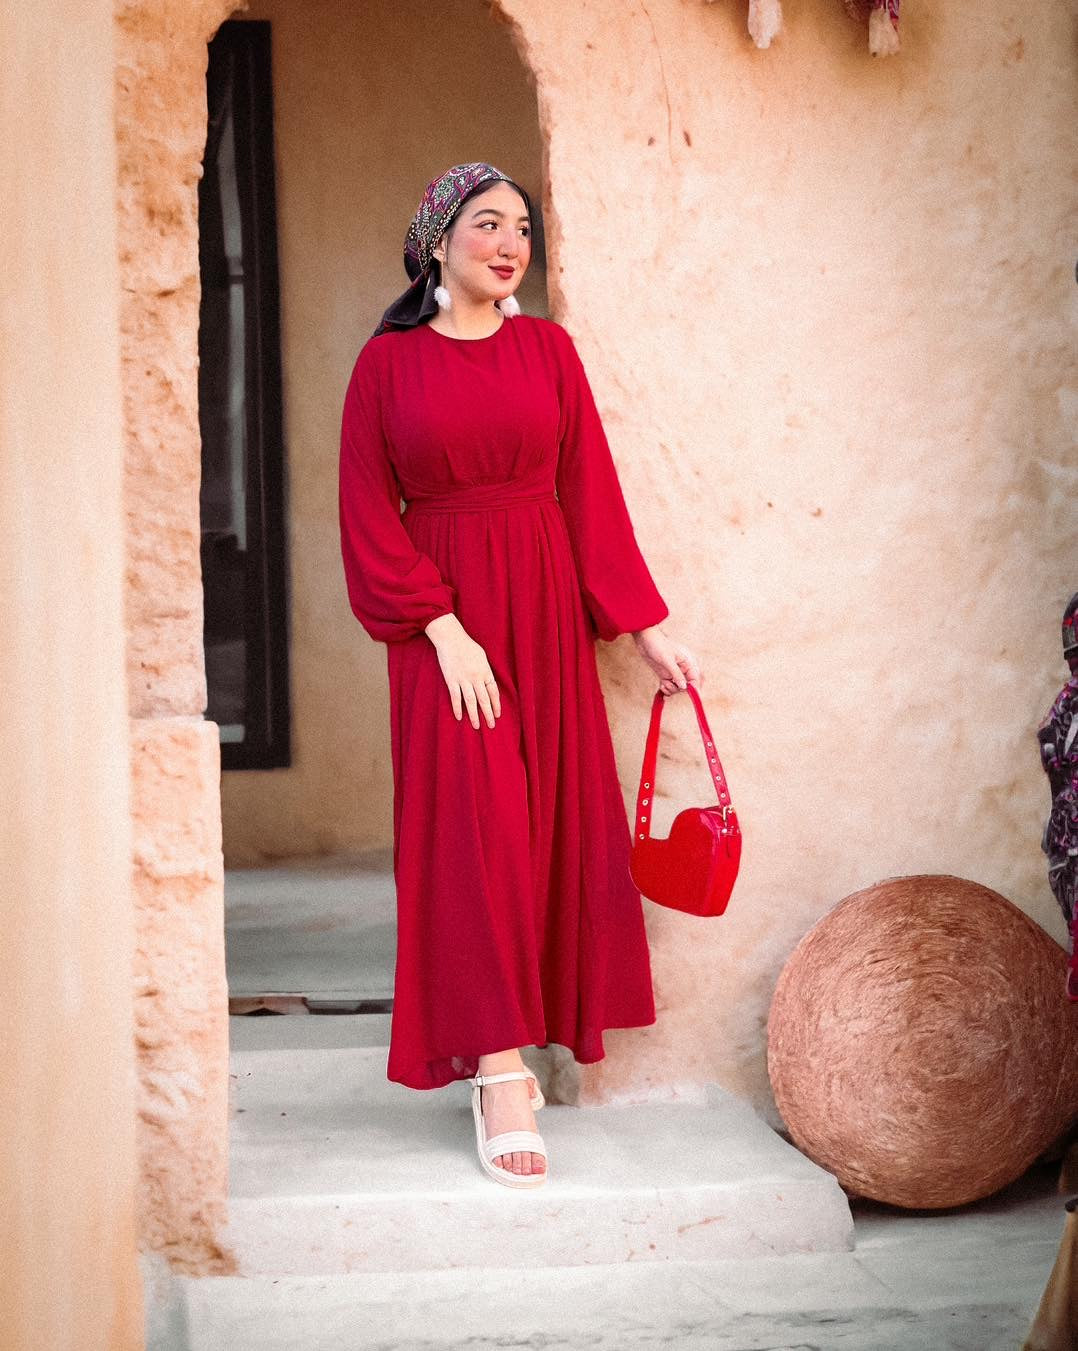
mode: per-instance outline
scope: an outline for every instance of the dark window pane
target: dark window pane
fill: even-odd
[[[201,296],[199,396],[202,443],[201,513],[208,718],[220,724],[223,768],[261,768],[288,764],[288,662],[284,512],[285,495],[281,395],[278,288],[268,22],[228,21],[209,44],[207,87],[209,118],[203,177],[199,186]]]

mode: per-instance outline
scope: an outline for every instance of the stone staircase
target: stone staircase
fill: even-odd
[[[252,1329],[252,1311],[268,1310],[286,1285],[291,1321],[306,1301],[310,1314],[348,1311],[353,1329],[334,1347],[412,1346],[376,1332],[381,1291],[457,1289],[463,1272],[478,1270],[486,1281],[500,1270],[509,1284],[524,1271],[594,1284],[622,1280],[627,1268],[648,1265],[661,1285],[675,1265],[849,1251],[854,1226],[848,1202],[835,1181],[776,1135],[750,1108],[713,1086],[698,1090],[693,1100],[583,1109],[550,1103],[536,1117],[551,1152],[549,1180],[541,1190],[517,1192],[488,1181],[477,1162],[467,1082],[431,1093],[417,1093],[385,1079],[389,1015],[233,1017],[229,1228],[221,1235],[240,1263],[237,1277],[178,1281],[184,1331],[158,1343],[182,1351],[239,1351],[238,1325]],[[276,1342],[265,1326],[249,1345],[320,1346],[314,1323],[292,1343]],[[262,1319],[281,1331],[280,1319]]]
[[[842,1347],[857,1351],[1013,1348],[1029,1320],[1057,1243],[1050,1199],[1008,1231],[993,1211],[923,1230],[924,1221],[887,1218],[863,1231],[855,1252],[850,1205],[832,1178],[790,1147],[748,1108],[711,1086],[689,1101],[578,1109],[551,1103],[536,1118],[552,1154],[546,1187],[518,1193],[488,1181],[478,1165],[466,1083],[422,1095],[385,1079],[388,1015],[233,1017],[230,1226],[225,1236],[241,1264],[238,1276],[201,1279],[169,1276],[145,1258],[149,1351],[484,1351],[512,1347],[561,1351],[648,1351],[676,1343],[680,1351]]]

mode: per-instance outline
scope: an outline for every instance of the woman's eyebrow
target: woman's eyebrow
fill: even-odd
[[[506,214],[493,208],[481,208],[474,213],[477,216],[488,213],[498,217],[500,220]],[[529,219],[528,214],[523,214],[518,217],[518,220],[525,221]]]

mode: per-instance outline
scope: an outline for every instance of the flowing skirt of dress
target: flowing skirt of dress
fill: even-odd
[[[387,646],[394,783],[394,872],[397,892],[398,942],[388,1079],[416,1088],[435,1088],[478,1073],[478,1055],[520,1046],[562,1044],[583,1064],[603,1059],[605,1028],[649,1025],[657,1020],[641,897],[628,872],[630,834],[596,662],[595,633],[589,624],[562,506],[553,492],[506,485],[502,497],[469,503],[467,492],[409,506],[401,519],[411,539],[456,587],[458,616],[467,632],[484,648],[500,692],[501,712],[493,728],[455,717],[435,646],[424,633]]]

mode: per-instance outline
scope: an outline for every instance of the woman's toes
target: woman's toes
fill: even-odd
[[[532,1152],[516,1152],[511,1154],[495,1156],[494,1165],[516,1174],[525,1174],[545,1171],[547,1163],[543,1155]]]

